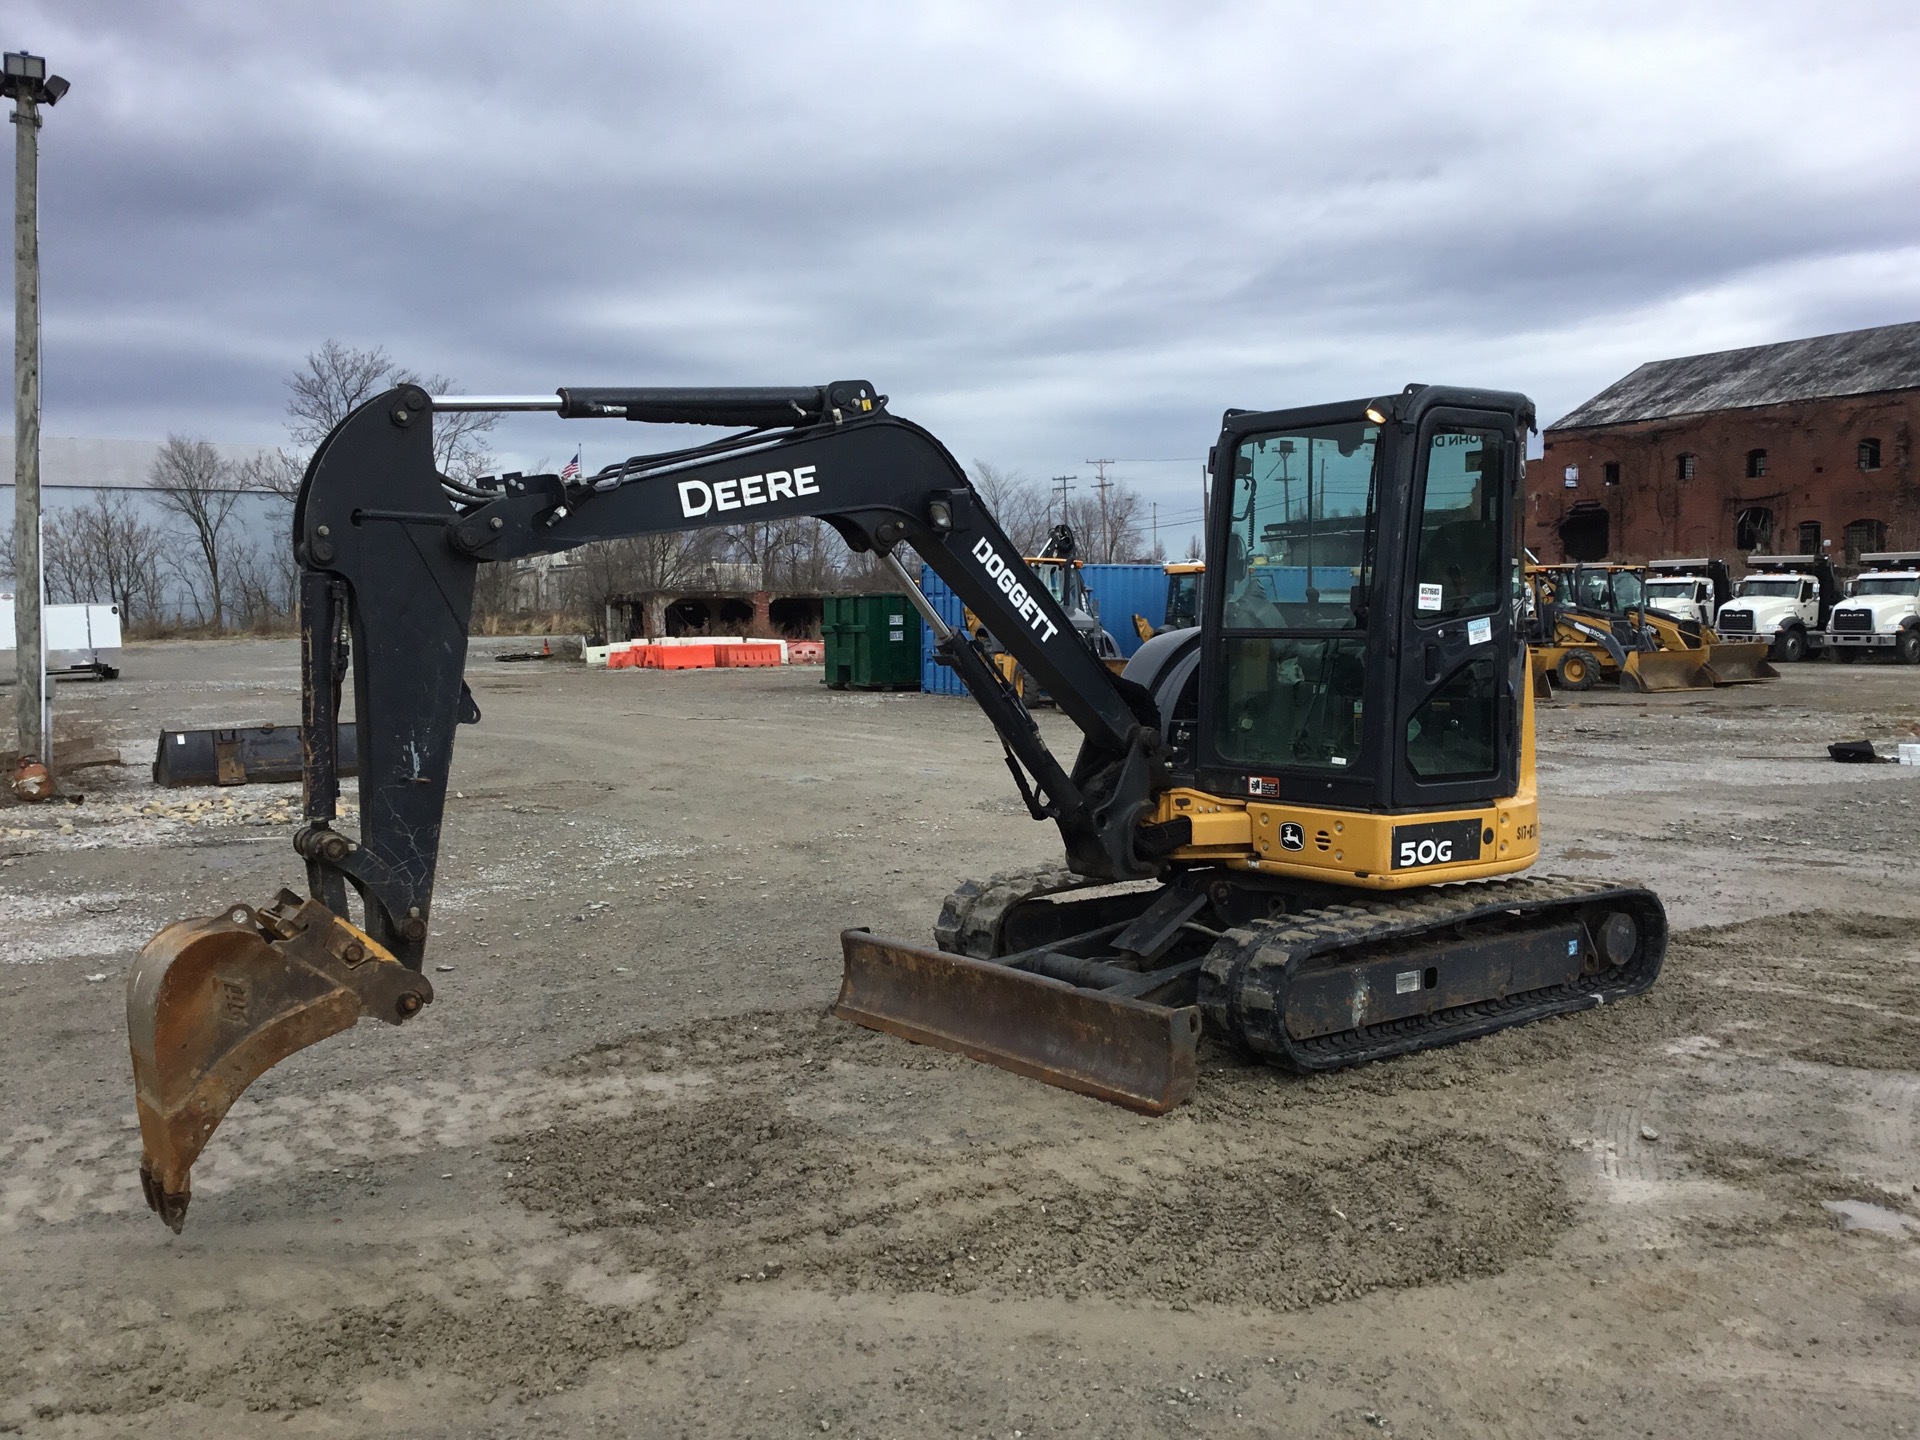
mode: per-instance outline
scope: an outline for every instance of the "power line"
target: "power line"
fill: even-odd
[[[1089,459],[1084,462],[1096,467],[1098,478],[1093,484],[1100,493],[1101,519],[1101,549],[1104,563],[1111,563],[1113,546],[1108,507],[1108,492],[1114,483],[1107,478],[1106,467],[1119,462],[1113,458],[1100,459]]]
[[[1070,483],[1077,479],[1075,475],[1051,476],[1051,486],[1059,493],[1062,523],[1067,522],[1067,493],[1076,486]],[[1048,524],[1052,525],[1052,496],[1049,495]]]

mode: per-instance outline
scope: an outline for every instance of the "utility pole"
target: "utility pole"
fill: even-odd
[[[1152,554],[1158,557],[1159,547],[1157,531],[1157,502],[1150,502],[1152,537]]]
[[[1075,487],[1071,482],[1077,479],[1077,476],[1066,475],[1051,477],[1052,488],[1060,494],[1061,523],[1067,523],[1067,493]],[[1048,524],[1052,526],[1052,498],[1050,494],[1049,501]]]
[[[61,76],[48,76],[44,58],[21,52],[6,52],[0,95],[15,100],[11,121],[16,126],[15,329],[15,501],[16,729],[20,764],[51,763],[42,614],[44,595],[40,516],[40,323],[37,227],[37,148],[40,103],[52,106],[71,88]],[[36,781],[34,798],[47,792]]]
[[[1106,467],[1117,462],[1113,458],[1101,459],[1090,459],[1084,462],[1095,466],[1098,477],[1094,484],[1100,494],[1101,516],[1101,547],[1104,563],[1112,563],[1113,544],[1109,518],[1107,493],[1113,483],[1106,478]]]

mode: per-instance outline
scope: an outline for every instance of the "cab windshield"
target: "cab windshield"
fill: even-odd
[[[1169,590],[1166,611],[1166,624],[1168,628],[1189,628],[1199,625],[1198,610],[1201,572],[1169,576]]]
[[[1638,577],[1629,571],[1584,570],[1576,571],[1572,585],[1573,603],[1582,608],[1604,612],[1624,611],[1643,603],[1643,586]]]
[[[1071,564],[1041,560],[1030,563],[1051,596],[1065,608],[1072,608],[1074,599],[1070,582]]]
[[[1863,596],[1881,595],[1894,596],[1912,596],[1920,594],[1920,577],[1908,576],[1868,576],[1859,580],[1855,594]]]
[[[1784,578],[1774,577],[1760,579],[1748,578],[1740,581],[1736,593],[1743,598],[1756,597],[1797,598],[1800,582],[1797,578]]]
[[[1221,574],[1223,631],[1222,701],[1214,710],[1215,743],[1228,763],[1341,770],[1357,763],[1375,524],[1377,428],[1356,420],[1247,437],[1238,446]]]
[[[1650,602],[1666,599],[1675,600],[1686,600],[1692,597],[1694,586],[1692,582],[1667,581],[1649,581],[1645,587],[1645,598]]]

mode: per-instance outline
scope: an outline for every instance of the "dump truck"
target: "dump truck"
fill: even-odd
[[[1823,641],[1839,663],[1852,663],[1863,655],[1885,655],[1905,664],[1920,664],[1920,552],[1869,552],[1860,556],[1862,570],[1848,586],[1846,598],[1834,606]]]
[[[1843,594],[1835,568],[1824,555],[1749,556],[1749,573],[1738,582],[1733,596],[1720,605],[1713,622],[1724,640],[1765,640],[1772,659],[1791,662],[1814,658],[1826,650],[1825,634],[1833,608]]]
[[[1714,625],[1717,609],[1734,593],[1730,573],[1725,561],[1717,559],[1694,558],[1650,562],[1645,568],[1642,590],[1643,604],[1673,618],[1701,625]]]

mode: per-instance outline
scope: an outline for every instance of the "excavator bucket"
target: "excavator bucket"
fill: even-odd
[[[1624,691],[1646,693],[1712,689],[1714,681],[1703,661],[1704,651],[1696,649],[1628,651],[1620,673],[1620,688]]]
[[[1728,685],[1759,682],[1779,677],[1779,672],[1767,661],[1771,643],[1765,641],[1745,642],[1716,641],[1706,649],[1704,667],[1714,685]]]
[[[843,932],[844,974],[833,1014],[861,1025],[966,1056],[1035,1079],[1149,1114],[1163,1114],[1193,1097],[1201,1019],[1197,1006],[1170,1007],[1106,994],[998,964],[880,938],[860,929]]]
[[[370,1016],[398,1024],[432,1000],[431,985],[360,930],[317,903],[283,890],[272,907],[257,911],[239,904],[218,916],[176,922],[146,944],[128,976],[128,1026],[143,1151],[140,1173],[147,1204],[177,1233],[182,1227],[190,1197],[190,1168],[233,1103],[253,1080],[284,1058]]]

